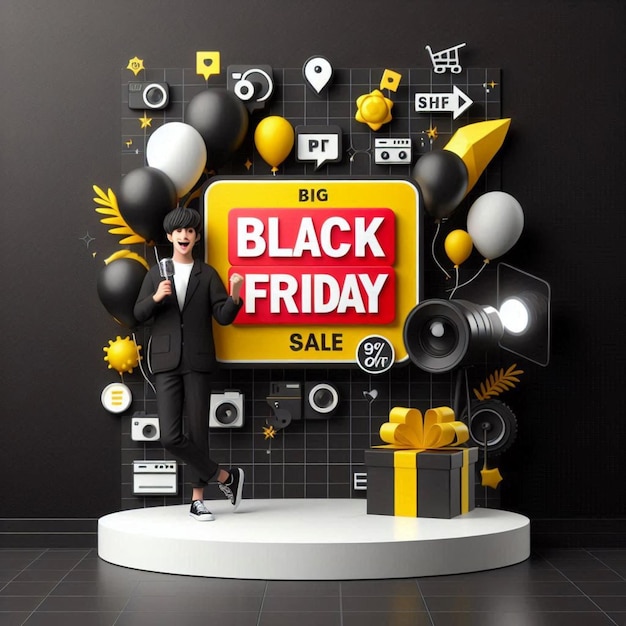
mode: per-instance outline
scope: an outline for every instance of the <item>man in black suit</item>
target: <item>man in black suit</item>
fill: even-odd
[[[211,374],[217,367],[212,328],[212,317],[223,326],[232,323],[243,304],[240,298],[243,276],[234,273],[230,279],[230,296],[215,268],[193,258],[193,247],[200,238],[201,217],[197,211],[187,208],[176,208],[165,216],[164,225],[168,240],[172,243],[174,271],[173,280],[162,278],[158,266],[152,267],[145,278],[134,308],[135,318],[141,323],[151,321],[151,336],[148,348],[149,367],[155,377],[156,399],[163,447],[191,467],[193,490],[190,516],[199,521],[210,521],[215,519],[204,503],[204,486],[216,479],[220,488],[231,501],[235,511],[240,504],[243,492],[244,473],[241,468],[222,469],[209,455],[208,434],[208,416]],[[187,436],[183,428],[183,406],[185,410]]]

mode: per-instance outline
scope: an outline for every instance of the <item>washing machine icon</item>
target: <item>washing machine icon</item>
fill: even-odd
[[[209,422],[209,427],[214,428],[241,428],[244,424],[244,395],[237,390],[225,390],[225,391],[212,393],[210,397]]]

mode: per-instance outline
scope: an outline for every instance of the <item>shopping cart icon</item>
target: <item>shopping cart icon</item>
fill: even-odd
[[[456,74],[461,72],[462,68],[459,63],[458,50],[466,45],[466,43],[462,43],[450,48],[434,53],[429,45],[424,46],[428,51],[433,65],[434,73],[444,73],[447,69]]]

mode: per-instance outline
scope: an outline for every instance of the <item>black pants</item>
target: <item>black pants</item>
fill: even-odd
[[[210,374],[193,371],[183,365],[174,370],[155,374],[155,383],[158,415],[161,435],[160,440],[165,449],[189,466],[192,472],[190,481],[194,487],[203,487],[217,476],[219,465],[209,457],[208,431],[210,390]]]

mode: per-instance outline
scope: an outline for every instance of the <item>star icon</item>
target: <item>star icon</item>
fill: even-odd
[[[483,468],[480,473],[481,473],[481,485],[486,487],[490,487],[496,489],[498,485],[503,479],[503,478],[498,468],[489,469]]]
[[[437,127],[432,128],[434,127],[431,126],[426,132],[427,136],[431,139],[433,140],[437,138],[438,136],[438,131]]]
[[[273,439],[275,436],[277,432],[274,428],[273,426],[268,426],[263,428],[263,432],[265,440],[269,439]]]
[[[362,95],[356,100],[357,108],[357,112],[354,117],[358,122],[365,123],[374,131],[378,130],[384,124],[392,121],[391,109],[394,103],[388,98],[386,98],[380,90],[374,89],[371,93]]]
[[[93,237],[87,232],[84,236],[79,238],[79,239],[83,241],[88,249],[91,242],[95,241],[95,238]]]
[[[139,72],[145,69],[143,63],[143,59],[140,59],[136,56],[129,60],[128,64],[126,68],[127,69],[133,72],[136,77]]]
[[[483,87],[486,91],[488,93],[498,85],[498,83],[496,83],[493,79],[489,82],[483,83]]]
[[[152,118],[148,118],[144,113],[143,117],[139,118],[138,118],[141,124],[141,129],[146,128],[151,126]]]

